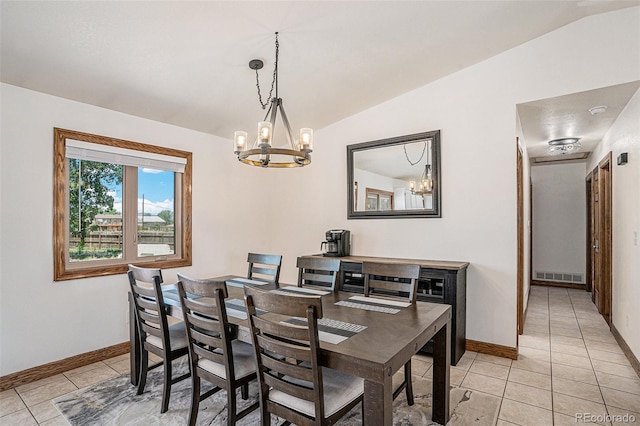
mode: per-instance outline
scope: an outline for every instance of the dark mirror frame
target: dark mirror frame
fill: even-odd
[[[441,190],[440,167],[440,130],[437,130],[409,135],[373,141],[349,145],[347,147],[347,188],[348,210],[347,219],[390,218],[441,218]],[[425,139],[432,139],[432,151],[433,209],[398,210],[380,211],[354,211],[354,154],[360,151],[409,143],[418,142]]]

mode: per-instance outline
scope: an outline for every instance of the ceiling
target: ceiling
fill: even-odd
[[[551,159],[558,161],[567,160],[575,156],[560,155],[549,158],[548,141],[568,137],[578,137],[582,146],[580,152],[587,153],[593,150],[601,140],[634,94],[640,87],[640,81],[628,83],[572,94],[525,103],[517,105],[517,110],[527,148],[528,154],[534,161],[547,162]],[[606,110],[601,113],[594,115],[588,109],[597,106],[606,106]]]
[[[264,59],[265,67],[260,73],[263,97],[270,87],[274,53],[274,31],[280,31],[280,93],[293,127],[320,128],[478,62],[586,16],[640,4],[640,0],[476,1],[264,1],[248,2],[8,1],[0,2],[1,54],[0,73],[2,82],[231,139],[234,130],[257,131],[251,127],[264,116],[257,99],[255,74],[247,65],[252,58]]]

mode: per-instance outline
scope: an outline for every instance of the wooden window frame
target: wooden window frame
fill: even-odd
[[[134,263],[138,266],[158,268],[170,268],[192,266],[192,153],[184,151],[113,138],[58,128],[54,128],[53,219],[54,281],[59,281],[122,274],[128,271],[128,263]],[[72,265],[69,261],[69,216],[68,212],[69,200],[69,170],[66,154],[66,139],[84,141],[90,143],[182,158],[186,160],[184,173],[175,173],[175,216],[176,238],[174,255],[154,256],[134,259],[130,258],[87,261]],[[137,213],[130,213],[137,208],[137,203],[126,203],[129,207],[125,206],[123,210],[123,226],[127,228],[126,220],[133,221],[133,228],[128,224],[130,230],[137,228]],[[135,179],[137,184],[137,173],[132,173],[135,167],[123,166],[124,180]],[[134,231],[122,236],[126,238],[136,238],[138,233]],[[123,242],[123,247],[131,246],[132,241]],[[128,195],[123,192],[123,198]]]

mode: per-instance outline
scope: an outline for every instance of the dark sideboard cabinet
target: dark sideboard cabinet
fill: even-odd
[[[466,336],[466,271],[469,263],[465,262],[443,261],[432,261],[413,259],[384,258],[361,256],[348,256],[340,258],[341,262],[339,281],[339,289],[346,292],[363,293],[364,289],[364,277],[362,273],[362,261],[416,264],[420,265],[420,277],[418,281],[417,296],[418,301],[449,304],[452,308],[451,337],[451,365],[456,365],[465,352]],[[421,351],[431,353],[431,341]]]

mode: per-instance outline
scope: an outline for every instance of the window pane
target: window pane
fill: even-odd
[[[121,258],[123,250],[122,191],[122,183],[123,169],[120,165],[75,159],[69,159],[69,256],[70,262],[78,262],[92,260]]]
[[[143,168],[138,168],[138,208],[137,245],[138,257],[169,255],[175,254],[175,228],[174,223],[175,201],[175,193],[174,189],[175,177],[173,172]]]

